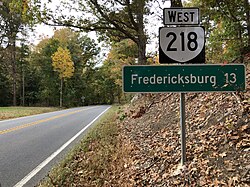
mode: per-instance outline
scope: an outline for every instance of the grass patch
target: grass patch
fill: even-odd
[[[21,117],[26,116],[38,114],[49,112],[60,110],[59,108],[53,107],[0,107],[0,120],[3,120],[8,119]]]
[[[95,186],[102,186],[109,181],[111,174],[114,169],[112,166],[112,164],[117,157],[117,150],[121,149],[118,147],[119,142],[118,133],[119,129],[117,123],[119,107],[118,106],[114,106],[102,116],[89,131],[75,148],[70,151],[63,161],[53,168],[44,180],[40,182],[39,186]]]

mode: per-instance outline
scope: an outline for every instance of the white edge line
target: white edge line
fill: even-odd
[[[106,109],[93,120],[86,126],[73,137],[63,145],[56,151],[52,154],[46,159],[35,168],[27,175],[20,181],[13,187],[21,187],[23,186],[32,178],[41,170],[51,161],[60,153],[70,144],[79,136],[90,126],[102,115],[108,110],[111,106]]]

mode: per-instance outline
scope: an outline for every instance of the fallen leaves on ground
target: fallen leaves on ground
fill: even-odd
[[[120,137],[125,144],[130,143],[131,151],[127,158],[123,158],[126,163],[119,178],[115,179],[124,181],[123,186],[211,186],[239,186],[241,187],[250,186],[250,98],[250,75],[248,69],[247,80],[247,91],[242,93],[192,93],[186,94],[186,135],[187,161],[184,166],[180,166],[181,156],[180,134],[179,111],[179,94],[141,94],[137,95],[135,100],[124,111],[127,117],[123,121],[120,126],[122,132]]]

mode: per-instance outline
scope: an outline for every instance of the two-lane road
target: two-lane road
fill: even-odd
[[[76,108],[54,112],[32,116],[10,120],[0,121],[0,187],[25,186],[34,186],[41,178],[45,176],[48,171],[52,166],[72,144],[76,142],[90,125],[102,114],[110,107],[108,106],[92,106],[86,107]]]

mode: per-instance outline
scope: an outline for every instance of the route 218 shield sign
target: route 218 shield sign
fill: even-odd
[[[204,27],[199,26],[195,26],[193,27],[161,27],[159,30],[159,62],[162,63],[191,63],[196,64],[205,63],[205,32]]]

